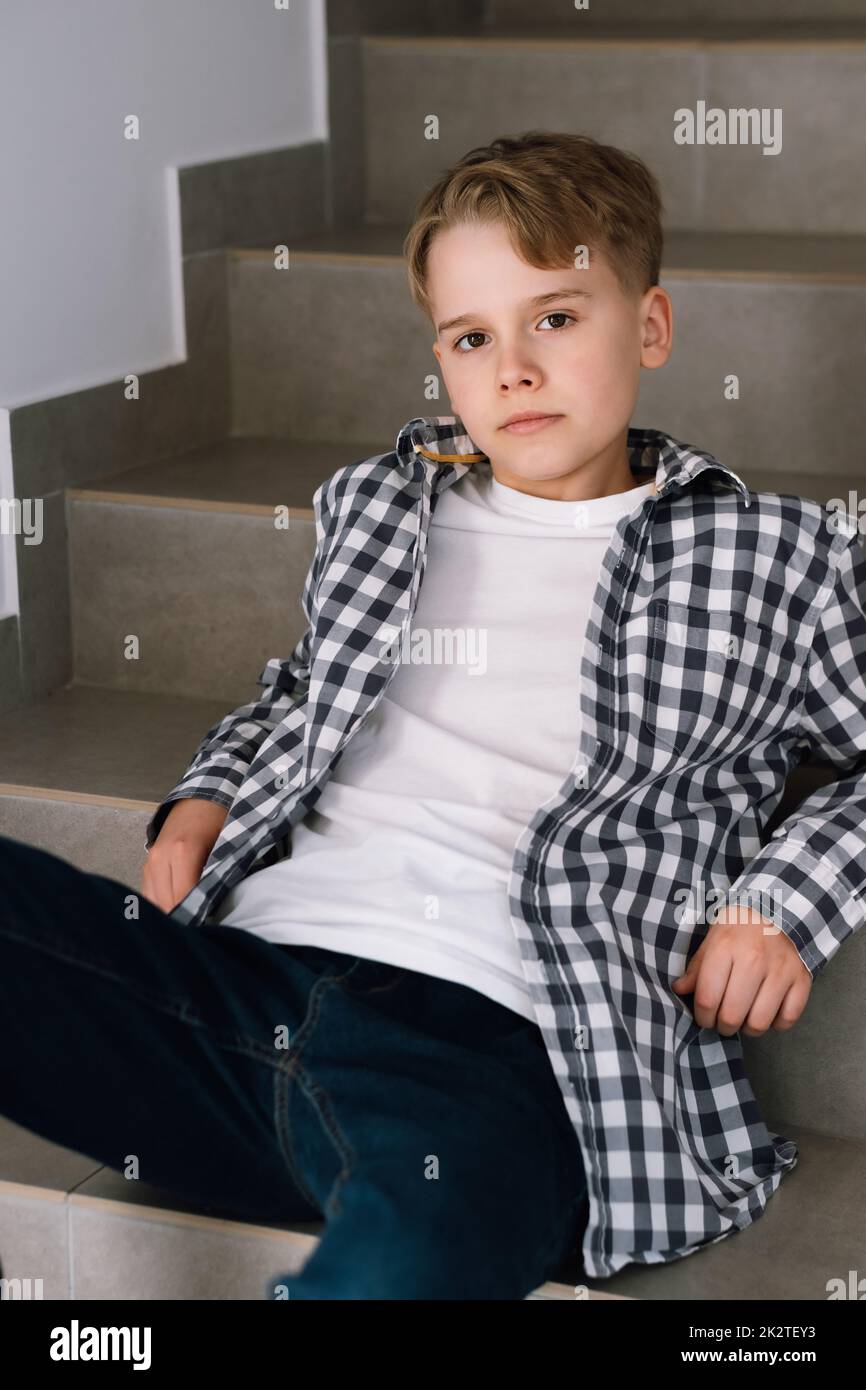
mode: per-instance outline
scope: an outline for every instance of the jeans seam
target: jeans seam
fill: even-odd
[[[369,995],[379,992],[383,992],[392,989],[399,982],[397,978],[380,985],[374,985],[366,990],[359,992],[359,997],[365,998]]]
[[[285,1076],[285,1108],[280,1110],[280,1118],[286,1122],[277,1128],[278,1143],[285,1157],[290,1175],[313,1206],[317,1207],[318,1203],[304,1180],[300,1180],[292,1146],[288,1118],[288,1090],[293,1078],[299,1085],[316,1112],[320,1123],[336,1149],[342,1165],[324,1205],[331,1208],[332,1215],[338,1214],[341,1208],[337,1193],[353,1170],[356,1155],[336,1120],[328,1093],[301,1064],[300,1055],[319,1018],[325,991],[328,987],[342,984],[360,965],[361,959],[356,957],[348,970],[339,976],[325,975],[318,978],[310,991],[307,1012],[284,1059],[276,1059],[277,1070]]]
[[[192,1022],[187,1012],[191,1001],[186,997],[166,995],[156,995],[127,976],[120,975],[87,957],[58,946],[49,945],[42,939],[29,934],[16,932],[3,925],[0,929],[0,935],[9,937],[35,949],[107,979],[137,994],[157,1010],[167,1013],[183,1021]]]
[[[130,991],[150,1007],[192,1027],[204,1028],[212,1033],[216,1044],[225,1050],[235,1051],[277,1067],[282,1064],[272,1056],[268,1048],[257,1040],[239,1032],[230,1036],[202,1018],[192,1007],[192,1001],[186,996],[175,996],[156,994],[131,979],[97,964],[87,957],[47,945],[43,940],[11,931],[5,926],[0,928],[0,935],[5,935],[108,980]]]
[[[96,962],[90,957],[65,949],[63,945],[49,945],[44,938],[36,937],[29,933],[19,933],[4,925],[0,929],[0,936],[4,935],[117,984],[135,994],[151,1007],[191,1026],[202,1027],[211,1032],[217,1044],[226,1050],[239,1052],[252,1058],[264,1061],[278,1068],[285,1065],[284,1061],[273,1056],[270,1048],[248,1034],[238,1031],[230,1034],[203,1018],[188,996],[166,995],[155,993],[128,976],[120,974]],[[361,963],[361,958],[356,958],[348,970],[338,976],[325,976],[317,980],[310,993],[310,999],[319,984],[343,983]],[[302,1032],[306,1024],[306,1018],[297,1032]]]
[[[357,1155],[346,1138],[334,1114],[329,1094],[319,1083],[313,1081],[308,1072],[298,1063],[296,1070],[296,1079],[316,1112],[323,1128],[335,1147],[342,1164],[324,1204],[326,1212],[329,1208],[332,1217],[338,1215],[342,1209],[339,1193],[354,1170]]]
[[[380,984],[373,984],[364,989],[358,989],[356,992],[348,988],[346,992],[357,998],[363,999],[377,992],[382,992],[392,989],[399,983],[400,975],[395,975],[392,979]],[[347,977],[340,977],[340,982]],[[347,975],[352,972],[347,972]]]
[[[298,1080],[314,1107],[326,1132],[332,1140],[343,1163],[326,1203],[336,1215],[341,1209],[337,1193],[352,1171],[356,1156],[337,1123],[328,1094],[299,1064],[300,1051],[319,1016],[323,992],[328,985],[342,984],[362,963],[358,956],[346,972],[339,976],[327,975],[317,979],[310,992],[307,1013],[296,1035],[296,1040],[283,1059],[275,1058],[264,1044],[242,1032],[235,1033],[231,1039],[192,1010],[192,1001],[187,997],[156,995],[129,978],[95,963],[92,959],[47,943],[31,934],[19,933],[2,926],[0,933],[122,986],[144,1000],[152,1008],[192,1027],[203,1027],[212,1033],[216,1044],[225,1050],[236,1051],[254,1059],[266,1062],[286,1077],[286,1092],[293,1075]],[[304,1182],[299,1182],[293,1162],[286,1160],[287,1171],[308,1201],[312,1195]],[[278,1141],[285,1158],[284,1130],[278,1130]],[[311,1204],[316,1208],[319,1204],[313,1199]]]
[[[241,1051],[252,1057],[256,1057],[290,1073],[294,1071],[294,1061],[307,1041],[307,1035],[312,1029],[318,1017],[319,1009],[318,1000],[324,987],[330,984],[339,984],[350,976],[360,963],[360,959],[356,958],[352,965],[344,974],[337,976],[321,976],[315,982],[309,993],[307,1012],[295,1034],[295,1041],[286,1049],[283,1058],[275,1057],[271,1046],[263,1043],[247,1034],[237,1031],[232,1035],[220,1033],[216,1026],[198,1016],[195,1021],[201,1026],[210,1029],[220,1041],[220,1045],[229,1050]],[[314,1013],[313,1006],[315,1000],[316,1006]]]
[[[284,1159],[290,1178],[305,1199],[315,1211],[319,1209],[318,1201],[308,1186],[297,1164],[291,1142],[291,1132],[288,1120],[289,1091],[293,1070],[285,1067],[277,1067],[274,1073],[274,1106],[275,1128],[278,1145]]]

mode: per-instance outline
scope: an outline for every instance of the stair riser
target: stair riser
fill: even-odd
[[[661,277],[674,302],[674,348],[664,369],[643,372],[635,423],[656,427],[713,451],[733,469],[778,470],[782,489],[791,475],[824,469],[862,478],[862,463],[850,445],[859,436],[861,384],[866,377],[866,340],[861,327],[866,309],[866,281],[840,283],[692,274]],[[403,267],[297,258],[289,271],[275,272],[271,259],[247,256],[234,259],[230,268],[233,333],[233,409],[237,432],[322,439],[381,438],[383,450],[392,446],[396,425],[415,415],[450,413],[450,401],[438,363],[432,353],[433,330],[408,298]],[[725,380],[731,373],[739,377],[739,400],[725,400]],[[432,373],[439,381],[439,400],[425,398],[426,381]]]
[[[866,72],[866,44],[770,44],[759,46],[627,43],[572,47],[560,40],[528,46],[525,42],[407,40],[366,42],[363,49],[367,215],[371,222],[408,222],[419,198],[441,173],[470,149],[495,136],[541,128],[587,134],[645,158],[661,182],[668,226],[684,229],[866,233],[866,181],[856,175],[863,161],[862,123],[857,119]],[[679,145],[674,142],[675,112],[683,107],[695,111],[701,99],[708,107],[783,110],[781,152],[765,156],[760,145]],[[424,138],[430,114],[440,117],[439,139]],[[483,118],[479,125],[479,94],[483,94]]]
[[[113,878],[138,890],[145,856],[144,845],[146,827],[151,811],[144,807],[140,811],[70,799],[15,795],[0,792],[0,834],[55,854],[86,872]]]
[[[725,0],[722,6],[718,0],[653,0],[649,7],[646,0],[604,0],[603,5],[591,3],[585,11],[577,11],[572,0],[532,0],[531,23],[542,33],[546,24],[571,24],[577,33],[591,24],[620,24],[659,22],[681,22],[686,32],[694,25],[729,23],[734,28],[738,21],[771,22],[778,25],[780,34],[784,34],[786,24],[796,21],[825,24],[830,21],[860,20],[864,19],[863,0],[822,0],[819,13],[814,0]],[[506,24],[526,25],[529,13],[526,0],[488,0],[490,32],[495,34],[497,25]]]
[[[287,530],[277,529],[271,517],[219,511],[139,506],[71,499],[69,508],[72,615],[75,680],[119,689],[224,699],[228,707],[255,697],[255,680],[271,656],[287,657],[306,626],[299,599],[315,546],[315,522],[290,516]],[[138,637],[138,659],[125,658],[127,637]]]

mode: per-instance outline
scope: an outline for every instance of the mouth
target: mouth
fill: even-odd
[[[534,416],[517,420],[502,427],[507,432],[519,435],[533,433],[563,418],[561,415],[548,414]]]

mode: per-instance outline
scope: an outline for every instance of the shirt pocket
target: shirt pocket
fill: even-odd
[[[757,742],[795,724],[799,681],[805,656],[791,639],[736,613],[653,599],[643,613],[627,620],[623,626],[625,673],[624,690],[629,713],[638,714],[641,722],[640,741],[688,760],[699,760],[720,751]]]

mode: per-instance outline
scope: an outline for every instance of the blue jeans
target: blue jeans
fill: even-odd
[[[537,1026],[474,989],[414,971],[312,946],[281,946],[217,923],[186,927],[117,880],[80,871],[58,857],[0,835],[0,1113],[39,1134],[121,1172],[130,1154],[138,1154],[140,1179],[218,1214],[278,1223],[325,1220],[321,1239],[299,1274],[272,1280],[261,1296],[295,1299],[523,1298],[579,1248],[588,1212],[581,1152]]]

